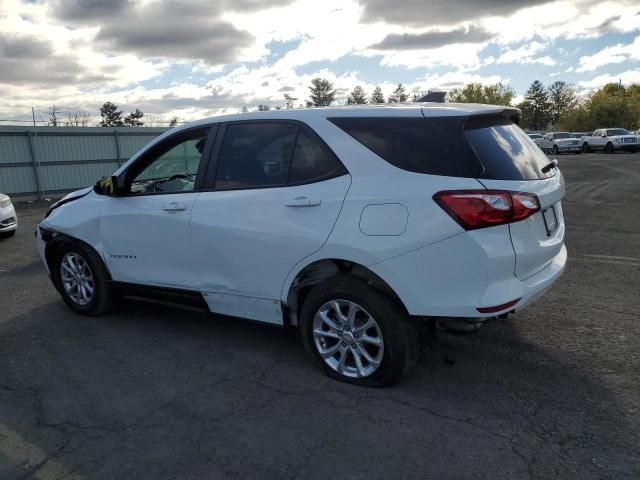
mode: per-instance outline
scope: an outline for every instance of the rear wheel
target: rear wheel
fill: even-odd
[[[97,315],[105,312],[111,308],[111,292],[107,284],[108,274],[101,260],[93,250],[79,243],[67,243],[58,248],[51,266],[52,275],[56,286],[66,304],[76,312],[87,315]]]
[[[607,154],[611,154],[615,152],[614,151],[613,144],[609,142],[609,143],[606,144],[605,151]]]
[[[412,370],[417,362],[421,350],[417,327],[398,303],[360,280],[346,275],[338,275],[314,287],[306,298],[302,308],[300,328],[305,349],[316,365],[330,377],[341,381],[363,386],[374,387],[390,386]]]
[[[557,155],[559,151],[557,145],[554,145],[552,149],[552,153],[553,155]]]

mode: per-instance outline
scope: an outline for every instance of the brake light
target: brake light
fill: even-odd
[[[466,230],[470,230],[489,227],[523,220],[540,210],[540,204],[536,194],[495,190],[460,190],[458,191],[444,191],[436,193],[433,198],[450,216]]]

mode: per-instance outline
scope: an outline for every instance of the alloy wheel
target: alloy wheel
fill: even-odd
[[[374,318],[363,307],[352,301],[343,299],[336,299],[326,303],[319,308],[314,318],[312,327],[315,348],[324,362],[335,371],[344,376],[354,378],[363,378],[372,375],[381,365],[384,353],[384,341],[380,327]]]
[[[63,288],[70,299],[75,303],[82,306],[89,304],[93,298],[95,285],[93,275],[89,266],[85,259],[77,253],[73,252],[69,252],[64,255],[60,263],[60,277]]]

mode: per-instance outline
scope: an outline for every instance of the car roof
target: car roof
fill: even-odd
[[[500,114],[506,111],[511,115],[519,115],[521,110],[511,107],[481,104],[463,103],[437,103],[433,102],[419,103],[370,104],[361,105],[337,106],[274,110],[242,113],[209,117],[182,125],[178,129],[189,128],[219,122],[250,120],[285,119],[302,121],[322,118],[341,117],[376,116],[385,117],[389,116],[398,117],[406,116],[411,117],[419,116],[421,110],[426,117],[449,116],[462,116],[482,114]]]

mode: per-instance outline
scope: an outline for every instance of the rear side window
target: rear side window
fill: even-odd
[[[292,123],[258,122],[231,124],[227,126],[222,144],[215,180],[215,189],[220,190],[247,188],[284,186],[291,184],[309,183],[324,180],[345,174],[346,170],[337,158],[321,140],[307,127]]]
[[[503,117],[493,117],[479,116],[477,117],[470,117],[465,126],[465,134],[480,162],[484,168],[482,178],[498,180],[531,180],[547,178],[554,175],[553,169],[544,175],[541,170],[550,161],[539,147],[515,124],[510,119]]]
[[[320,141],[310,130],[304,127],[300,127],[296,142],[289,178],[289,183],[295,184],[304,183],[309,183],[345,174],[346,170],[332,152],[325,146]]]
[[[419,173],[437,175],[461,177],[471,177],[469,171],[457,161],[453,153],[439,135],[430,126],[424,118],[342,117],[328,119],[333,123],[366,147],[391,164],[404,170]]]

